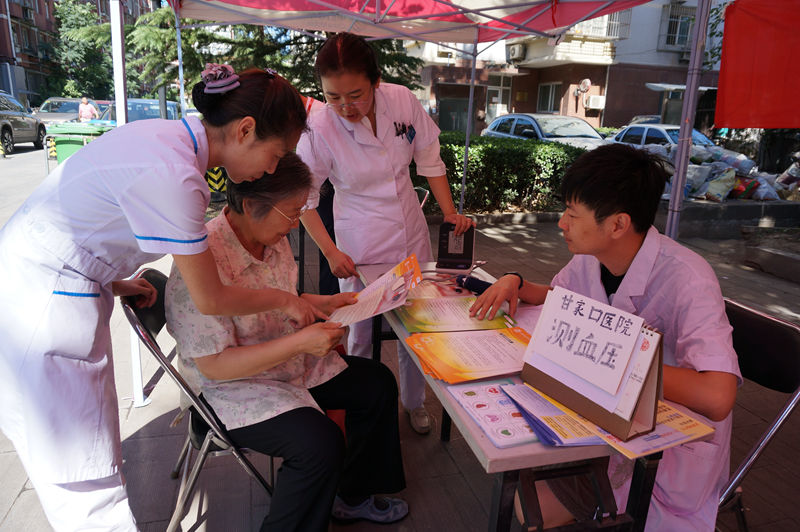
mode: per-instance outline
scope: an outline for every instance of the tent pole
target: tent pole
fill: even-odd
[[[121,4],[120,0],[111,0],[109,5],[110,17],[110,25],[112,41],[112,57],[116,115],[116,124],[120,126],[128,123],[127,100],[127,92],[125,70],[125,54],[124,21]]]
[[[460,199],[458,212],[463,213],[467,173],[468,173],[468,158],[471,132],[473,121],[474,93],[476,73],[476,66],[478,50],[478,35],[476,31],[475,40],[473,44],[472,57],[471,74],[469,94],[468,112],[467,116],[465,142],[465,149],[463,163],[463,168]]]
[[[692,142],[692,134],[698,97],[698,89],[703,58],[710,8],[710,0],[698,0],[694,26],[692,31],[693,43],[687,75],[686,88],[684,92],[678,144],[675,159],[675,172],[672,178],[672,183],[665,234],[674,240],[678,238],[678,228],[682,201]]]
[[[180,22],[177,5],[174,10],[175,14],[177,49],[178,66],[179,76],[180,103],[181,111],[181,116],[185,118],[186,112],[185,83],[184,76],[182,54],[182,43]]]

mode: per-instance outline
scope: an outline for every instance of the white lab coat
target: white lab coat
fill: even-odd
[[[2,281],[0,327],[3,339],[0,346],[0,428],[12,440],[30,477],[46,483],[72,483],[116,475],[121,464],[118,406],[114,381],[109,321],[113,306],[110,282],[130,276],[141,265],[168,253],[196,254],[207,249],[204,217],[210,193],[203,177],[208,158],[208,145],[204,129],[198,119],[188,118],[195,142],[182,122],[158,120],[136,122],[105,134],[73,155],[46,178],[0,232],[0,277]]]
[[[376,135],[367,118],[356,124],[341,118],[330,107],[309,116],[309,131],[301,137],[296,151],[314,173],[315,187],[309,198],[309,208],[318,206],[318,189],[327,177],[336,189],[333,203],[334,227],[337,247],[359,264],[398,263],[414,252],[420,262],[432,261],[433,257],[427,224],[410,178],[409,165],[414,159],[418,174],[431,177],[445,175],[446,169],[439,155],[439,130],[412,93],[406,87],[382,82],[375,92]],[[399,350],[401,402],[409,409],[421,406],[424,398],[424,379],[404,350]],[[352,325],[348,339],[348,355],[368,356],[371,341],[369,321]],[[342,291],[358,291],[364,287],[356,277],[338,280]],[[407,133],[397,135],[404,125]],[[408,134],[409,127],[413,127],[414,133]]]
[[[337,247],[352,258],[357,264],[396,263],[415,252],[420,262],[433,260],[427,225],[410,178],[409,165],[415,159],[419,175],[434,176],[445,175],[446,169],[439,155],[438,128],[426,113],[413,94],[406,87],[382,82],[375,93],[377,136],[373,134],[367,117],[357,124],[346,121],[329,108],[312,114],[309,119],[310,132],[303,134],[296,151],[311,169],[315,177],[315,190],[309,197],[309,207],[316,207],[319,198],[316,192],[327,176],[335,188],[333,211]],[[415,134],[411,143],[407,135],[396,135],[395,124],[413,126]]]

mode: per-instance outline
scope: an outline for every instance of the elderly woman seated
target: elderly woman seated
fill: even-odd
[[[409,511],[402,499],[374,496],[403,490],[405,483],[398,432],[397,386],[392,372],[373,360],[339,355],[331,348],[340,341],[345,331],[335,323],[315,323],[298,329],[286,314],[276,310],[248,316],[228,317],[202,315],[195,307],[178,270],[173,268],[165,291],[168,329],[176,340],[186,379],[206,398],[237,444],[282,459],[269,511],[260,530],[303,531],[327,530],[330,516],[340,520],[363,519],[385,523],[401,520]],[[227,183],[228,206],[207,224],[209,244],[222,282],[252,288],[277,288],[294,294],[298,271],[286,236],[299,222],[311,184],[310,171],[293,152],[282,158],[274,174],[251,182]],[[352,292],[333,296],[301,295],[325,313],[355,300]],[[346,442],[340,427],[323,413],[326,409],[345,409]]]

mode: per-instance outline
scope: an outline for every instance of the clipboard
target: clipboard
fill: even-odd
[[[521,375],[524,381],[623,441],[627,441],[634,437],[653,431],[655,427],[658,401],[663,396],[662,383],[663,365],[662,336],[657,330],[645,325],[642,329],[642,333],[650,341],[656,342],[655,352],[638,397],[630,420],[609,411],[553,377],[525,362]]]
[[[435,268],[437,272],[453,274],[465,274],[471,271],[475,256],[475,230],[474,226],[469,228],[465,233],[456,236],[454,233],[455,226],[450,223],[442,223],[439,230],[437,262]]]

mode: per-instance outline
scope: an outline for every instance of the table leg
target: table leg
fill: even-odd
[[[440,441],[446,442],[450,440],[451,426],[451,418],[449,414],[443,406],[442,411],[442,419],[441,426]]]
[[[514,470],[495,474],[494,480],[491,506],[489,520],[489,532],[506,532],[510,530],[513,513],[513,509],[514,497],[519,479],[519,470]]]
[[[380,362],[381,358],[382,325],[382,315],[379,315],[372,317],[372,356],[373,360]]]
[[[635,461],[630,491],[627,504],[626,513],[632,517],[634,521],[634,532],[643,531],[645,526],[651,497],[659,462],[662,457],[662,452],[659,452],[639,458]]]

